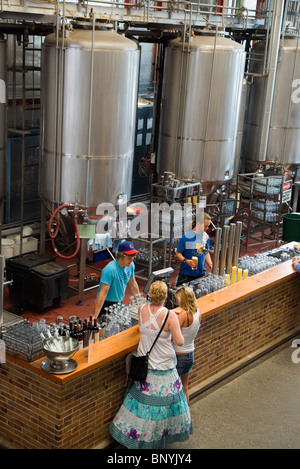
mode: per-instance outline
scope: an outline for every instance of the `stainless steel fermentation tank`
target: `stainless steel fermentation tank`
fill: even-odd
[[[212,193],[216,188],[231,180],[234,174],[240,105],[241,101],[245,59],[245,52],[241,45],[227,38],[214,34],[205,33],[195,35],[188,43],[180,38],[175,39],[170,42],[166,49],[162,96],[161,120],[158,157],[158,172],[173,171],[178,178],[201,181],[204,196]]]
[[[61,204],[74,204],[75,199],[81,207],[88,208],[88,215],[94,215],[98,204],[103,202],[116,203],[120,194],[124,194],[129,201],[131,194],[131,189],[136,119],[139,61],[140,52],[137,43],[118,34],[107,25],[95,25],[77,22],[64,38],[53,33],[45,38],[42,50],[42,102],[43,118],[41,176],[40,195],[50,209]]]
[[[265,162],[270,161],[282,163],[286,170],[293,170],[300,162],[300,155],[299,151],[300,141],[300,40],[293,38],[285,38],[281,41],[279,52],[269,127],[266,156],[259,157],[259,145],[261,137],[260,133],[265,116],[263,115],[264,103],[266,99],[267,75],[253,78],[253,82],[250,86],[248,106],[245,121],[243,151],[243,157],[246,170],[250,172],[256,170],[259,165]],[[251,52],[252,59],[249,71],[262,75],[264,66],[264,57],[266,42],[262,41],[254,45]]]
[[[2,221],[2,212],[1,208],[3,199],[5,195],[6,175],[5,166],[6,168],[6,134],[7,130],[6,125],[6,41],[0,37],[0,169],[1,167],[0,174],[0,224]]]

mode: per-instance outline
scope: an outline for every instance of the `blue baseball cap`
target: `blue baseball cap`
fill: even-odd
[[[132,242],[128,241],[125,241],[121,243],[118,248],[118,252],[123,252],[128,255],[133,255],[139,252],[139,251],[136,250]]]

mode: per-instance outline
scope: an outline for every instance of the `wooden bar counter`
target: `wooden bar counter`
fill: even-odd
[[[57,375],[48,373],[41,368],[42,358],[30,364],[7,355],[6,363],[0,364],[0,439],[17,448],[65,449],[76,448],[102,448],[111,442],[108,431],[108,426],[122,402],[126,386],[125,357],[128,353],[137,347],[139,336],[138,325],[93,345],[88,356],[88,349],[84,349],[76,353],[73,357],[79,365],[71,374]],[[202,316],[201,328],[196,339],[195,364],[191,373],[190,388],[191,398],[214,383],[225,377],[285,340],[290,339],[300,332],[300,275],[293,270],[290,260],[275,267],[197,300]]]

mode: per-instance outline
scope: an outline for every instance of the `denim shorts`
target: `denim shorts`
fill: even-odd
[[[194,363],[194,351],[190,353],[181,355],[176,354],[177,360],[177,364],[176,366],[179,376],[182,376],[186,374],[191,370]]]

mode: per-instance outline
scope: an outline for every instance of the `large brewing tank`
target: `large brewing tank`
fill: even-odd
[[[265,154],[263,162],[259,156],[260,132],[264,118],[263,107],[266,97],[267,76],[254,77],[253,82],[250,86],[248,108],[246,115],[244,132],[243,155],[246,171],[250,172],[255,171],[260,164],[269,161],[279,162],[288,170],[293,170],[300,162],[300,155],[299,151],[300,141],[300,41],[294,38],[283,38],[280,45],[273,98],[266,155]],[[264,58],[266,42],[262,41],[253,46],[251,55],[253,59],[248,70],[252,73],[263,74]]]
[[[130,200],[134,149],[139,63],[140,50],[137,43],[118,34],[107,25],[97,24],[93,27],[89,24],[77,22],[64,38],[51,34],[45,38],[42,50],[42,91],[43,127],[40,195],[47,206],[78,203],[80,207],[88,208],[88,215],[94,215],[98,205],[104,202],[116,204],[120,194]]]
[[[161,121],[158,156],[158,172],[173,171],[178,178],[197,180],[201,182],[204,195],[211,193],[214,189],[231,180],[234,174],[235,160],[235,152],[238,132],[239,110],[241,101],[245,59],[245,52],[241,45],[229,39],[215,34],[206,33],[195,35],[189,43],[179,38],[170,41],[166,49],[162,95]]]
[[[6,135],[7,131],[6,122],[6,40],[0,37],[0,169],[0,208],[5,195],[6,177],[5,165],[6,159]],[[2,217],[1,210],[0,211],[0,223],[2,222],[1,217]]]

